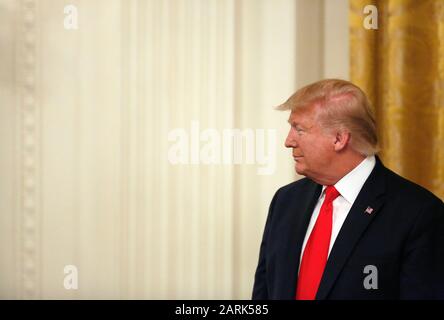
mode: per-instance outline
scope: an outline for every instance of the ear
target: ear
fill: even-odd
[[[334,144],[334,150],[337,152],[344,150],[348,144],[350,140],[351,136],[350,132],[346,131],[338,131],[336,134]]]

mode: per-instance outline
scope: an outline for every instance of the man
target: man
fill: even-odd
[[[279,189],[271,202],[260,250],[253,291],[253,299],[427,299],[444,298],[444,203],[428,191],[387,169],[376,155],[378,148],[375,122],[366,96],[362,90],[346,80],[327,79],[308,85],[295,93],[279,109],[292,111],[289,118],[290,130],[284,146],[292,148],[296,172],[306,177]]]

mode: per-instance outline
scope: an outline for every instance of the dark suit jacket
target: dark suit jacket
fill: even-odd
[[[444,299],[444,205],[441,200],[425,189],[405,179],[386,168],[377,157],[375,167],[363,186],[350,211],[341,229],[331,250],[317,294],[315,299]],[[277,191],[271,203],[260,249],[259,260],[255,276],[252,299],[294,299],[296,291],[297,279],[301,249],[310,218],[323,186],[304,178],[281,188]],[[368,264],[377,267],[377,289],[365,289],[364,280],[368,276],[376,277],[376,273],[363,270]],[[371,214],[365,212],[368,207],[374,208]]]

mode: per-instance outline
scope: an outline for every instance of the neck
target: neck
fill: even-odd
[[[319,184],[326,185],[333,185],[335,184],[346,175],[359,165],[366,157],[362,155],[357,153],[353,153],[343,157],[331,162],[331,166],[329,172],[331,173],[319,179],[312,179]]]

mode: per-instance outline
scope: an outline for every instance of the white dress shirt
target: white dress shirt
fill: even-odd
[[[376,160],[374,156],[369,156],[351,171],[337,182],[334,186],[340,195],[333,201],[332,230],[328,255],[332,248],[338,234],[354,202],[368,177],[376,164]],[[325,192],[326,186],[323,186],[322,191],[314,210],[309,223],[302,247],[300,259],[302,260],[303,253],[307,242],[317,219],[323,202],[325,197]]]

